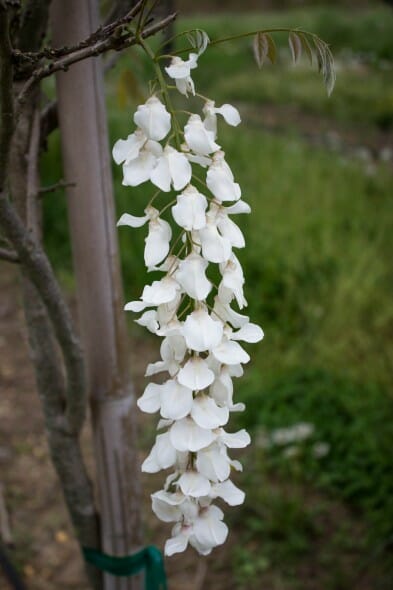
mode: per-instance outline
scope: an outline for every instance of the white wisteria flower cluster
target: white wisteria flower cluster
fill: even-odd
[[[263,338],[262,329],[230,306],[235,301],[240,310],[247,305],[243,291],[244,279],[242,268],[234,250],[245,246],[244,235],[230,216],[250,212],[250,206],[241,199],[241,191],[217,141],[217,119],[219,114],[229,125],[236,126],[240,123],[239,111],[227,103],[218,108],[213,101],[206,100],[201,114],[190,114],[182,132],[175,112],[168,101],[166,89],[164,104],[157,95],[151,96],[134,114],[135,131],[124,140],[118,140],[113,149],[114,160],[123,167],[123,185],[134,186],[149,181],[159,189],[140,217],[124,213],[117,224],[135,228],[148,224],[148,234],[145,240],[144,258],[147,269],[163,273],[160,278],[145,286],[139,300],[128,302],[124,309],[142,313],[137,322],[161,338],[161,359],[147,366],[146,377],[166,372],[166,380],[158,384],[150,381],[137,403],[140,409],[148,413],[159,413],[158,433],[154,446],[142,466],[142,471],[150,473],[172,469],[162,489],[152,494],[152,508],[158,518],[173,525],[172,534],[165,546],[166,556],[184,551],[189,544],[204,556],[226,540],[228,532],[223,513],[213,501],[220,499],[232,506],[244,502],[244,493],[230,480],[231,472],[243,469],[239,461],[231,459],[227,450],[246,447],[251,441],[245,429],[232,433],[226,430],[230,413],[244,410],[244,404],[233,402],[233,378],[243,375],[242,365],[251,359],[239,342],[257,342]],[[187,61],[176,56],[165,70],[182,94],[196,94],[191,75],[204,46],[198,53],[191,53]],[[177,192],[174,202],[164,205],[165,212],[170,210],[178,234],[171,247],[173,229],[151,202],[172,190]],[[220,280],[216,287],[207,274],[210,264],[218,265]]]

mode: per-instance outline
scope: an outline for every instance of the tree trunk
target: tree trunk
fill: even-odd
[[[103,551],[114,556],[128,554],[141,548],[141,529],[139,475],[139,464],[136,449],[135,399],[128,372],[127,338],[123,311],[121,287],[108,142],[101,60],[96,58],[76,64],[66,73],[57,75],[57,89],[64,172],[66,180],[75,183],[67,192],[82,339],[85,349],[92,409],[100,507]],[[98,27],[98,9],[96,0],[62,2],[55,0],[52,7],[53,46],[70,45],[87,36]],[[104,575],[105,590],[136,590],[140,581]]]

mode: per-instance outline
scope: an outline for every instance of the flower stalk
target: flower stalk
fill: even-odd
[[[234,127],[240,123],[240,114],[228,103],[217,108],[212,100],[206,99],[201,113],[188,113],[187,123],[181,128],[169,94],[171,87],[166,81],[155,56],[146,43],[139,41],[153,62],[164,103],[154,94],[133,114],[137,129],[124,140],[119,139],[113,147],[113,157],[123,168],[123,184],[132,187],[149,181],[163,193],[176,193],[160,211],[149,203],[141,217],[124,213],[117,224],[134,228],[148,225],[144,254],[147,270],[161,273],[160,278],[145,286],[139,300],[128,302],[124,309],[142,314],[136,321],[161,338],[160,360],[147,366],[146,377],[166,373],[166,381],[159,383],[149,382],[137,403],[142,412],[161,414],[155,443],[141,470],[150,473],[171,469],[162,489],[152,494],[152,508],[158,518],[173,525],[171,536],[165,544],[165,555],[172,555],[185,550],[189,544],[203,555],[209,554],[213,548],[225,542],[228,534],[223,511],[215,503],[221,500],[232,506],[242,504],[245,495],[230,479],[232,472],[242,470],[241,463],[229,456],[230,449],[243,448],[251,442],[245,429],[233,433],[226,431],[230,413],[244,410],[244,405],[233,401],[233,379],[243,375],[242,365],[251,359],[238,341],[257,342],[263,338],[263,330],[232,307],[233,302],[241,311],[247,304],[243,291],[244,279],[242,268],[234,250],[245,246],[244,235],[230,216],[250,212],[250,206],[241,199],[241,190],[225,158],[225,154],[217,140],[218,117]],[[200,32],[195,51],[185,61],[176,55],[165,69],[176,90],[185,96],[196,94],[191,74],[208,43],[207,35]],[[219,284],[215,286],[209,277],[211,265],[217,265],[221,276]],[[171,246],[174,226],[180,231]],[[171,223],[162,217],[170,211]]]

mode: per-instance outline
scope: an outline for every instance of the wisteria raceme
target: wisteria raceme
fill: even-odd
[[[255,343],[264,338],[261,328],[230,306],[235,302],[241,311],[247,304],[243,291],[244,277],[240,262],[232,249],[245,247],[244,235],[230,216],[250,212],[250,208],[241,198],[241,191],[217,141],[217,119],[220,114],[228,125],[236,126],[241,122],[237,109],[227,103],[217,108],[212,100],[205,101],[201,114],[190,114],[184,126],[183,137],[179,140],[179,123],[170,104],[153,95],[137,109],[133,119],[137,127],[125,140],[119,139],[113,149],[114,160],[123,166],[123,185],[135,186],[148,180],[159,189],[140,217],[124,213],[117,224],[137,228],[148,224],[144,255],[147,270],[164,273],[145,287],[139,300],[128,302],[124,309],[143,313],[136,321],[161,338],[160,360],[147,366],[146,376],[167,373],[163,383],[149,383],[137,403],[142,412],[161,414],[155,445],[141,467],[143,471],[151,473],[171,469],[162,490],[152,493],[152,508],[158,518],[173,525],[172,534],[165,546],[166,555],[184,551],[189,544],[205,556],[215,547],[225,542],[228,532],[221,509],[213,503],[218,498],[232,506],[244,502],[244,493],[230,480],[231,472],[243,469],[239,461],[230,458],[227,450],[243,448],[251,442],[246,430],[230,433],[227,429],[230,413],[244,410],[244,405],[233,401],[233,378],[243,375],[242,365],[251,358],[239,342]],[[187,61],[175,56],[166,71],[183,95],[196,94],[191,72],[205,46],[197,53],[191,53]],[[172,227],[152,203],[158,201],[161,192],[177,192],[172,205],[165,204],[163,209],[172,215]],[[217,264],[221,279],[216,287],[209,277],[210,264]]]

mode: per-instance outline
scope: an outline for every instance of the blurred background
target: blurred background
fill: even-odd
[[[212,39],[261,28],[298,27],[314,32],[328,42],[336,60],[337,85],[328,99],[321,77],[305,58],[293,67],[285,34],[275,34],[279,63],[256,69],[250,38],[207,49],[193,75],[197,90],[220,104],[228,101],[240,110],[243,124],[236,129],[220,125],[219,140],[253,213],[238,220],[246,236],[247,247],[238,253],[245,272],[249,316],[265,329],[265,341],[250,349],[252,360],[243,378],[236,382],[236,401],[246,402],[248,411],[232,420],[232,429],[247,427],[253,436],[253,447],[240,454],[245,469],[236,482],[248,493],[244,506],[226,511],[231,532],[228,543],[206,560],[199,560],[190,552],[168,562],[170,589],[215,590],[387,590],[393,588],[393,418],[392,367],[393,123],[393,8],[389,2],[338,1],[334,2],[179,0],[175,5],[180,12],[175,31],[196,27],[204,29]],[[53,585],[43,577],[37,540],[53,539],[56,552],[46,557],[44,569],[57,569],[72,544],[60,497],[41,508],[41,524],[28,540],[23,536],[19,564],[35,588],[82,588],[75,567]],[[142,54],[129,49],[107,75],[107,99],[111,141],[127,136],[133,128],[132,111],[147,95],[147,82],[154,75]],[[60,193],[45,198],[45,239],[52,260],[71,297],[74,289],[64,195]],[[143,262],[144,230],[120,231],[126,300],[137,299],[148,279]],[[36,491],[50,475],[38,409],[31,409],[31,436],[16,428],[15,447],[33,474]],[[132,343],[132,367],[138,394],[144,386],[143,372],[147,362],[158,358],[157,340],[129,320]],[[151,194],[145,185],[135,189],[121,187],[121,170],[116,167],[114,173],[118,215],[126,211],[139,216]],[[53,184],[62,177],[58,134],[53,133],[42,161],[43,185]],[[151,516],[148,493],[158,487],[152,476],[144,480],[146,504],[146,542],[160,544],[168,532]],[[141,418],[141,456],[145,455],[155,435],[155,419]],[[16,507],[29,493],[18,479],[14,484]],[[189,111],[202,106],[191,100]],[[16,370],[11,359],[7,370]]]

